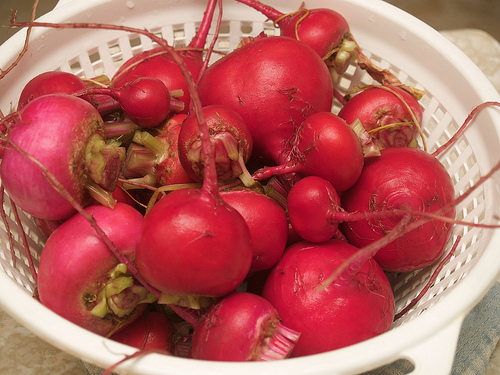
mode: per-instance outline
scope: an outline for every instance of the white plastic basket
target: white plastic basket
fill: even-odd
[[[270,362],[234,363],[210,362],[170,357],[155,354],[125,362],[117,372],[129,374],[242,374],[329,374],[357,374],[400,359],[408,359],[415,365],[414,374],[447,374],[451,370],[459,331],[464,317],[485,294],[500,274],[500,231],[456,227],[453,240],[460,234],[462,239],[454,257],[443,269],[434,285],[414,309],[395,322],[393,329],[383,335],[350,347],[313,356]],[[403,82],[425,90],[423,127],[431,150],[449,139],[474,106],[489,100],[500,101],[500,96],[483,74],[464,54],[436,31],[399,9],[379,0],[307,0],[307,8],[329,7],[339,12],[349,21],[353,35],[373,61],[382,67],[391,69]],[[90,77],[105,73],[111,76],[120,63],[136,53],[152,47],[151,41],[144,37],[116,31],[34,29],[28,52],[17,67],[0,82],[0,107],[5,114],[17,100],[22,87],[30,78],[43,71],[59,69]],[[35,288],[22,248],[22,242],[7,199],[5,206],[16,241],[17,264],[13,267],[5,227],[0,223],[0,306],[20,323],[47,342],[86,362],[105,368],[134,352],[133,348],[106,339],[83,329],[59,317],[31,297]],[[52,22],[88,21],[138,27],[161,33],[170,43],[185,44],[192,38],[205,9],[206,2],[201,0],[96,0],[76,1],[61,1],[56,8],[41,19]],[[482,112],[462,139],[440,159],[453,177],[457,194],[463,191],[491,169],[500,157],[500,110],[492,108]],[[224,5],[224,21],[217,50],[231,50],[246,35],[256,35],[261,31],[276,33],[275,29],[261,14],[233,1],[225,0]],[[458,216],[464,220],[491,223],[500,211],[500,177],[496,175],[457,208]],[[430,267],[421,271],[392,277],[398,311],[407,305],[420,291],[435,267]],[[24,41],[24,32],[19,32],[0,47],[0,68],[5,69],[16,57]],[[21,214],[23,223],[36,262],[45,239],[27,215]],[[371,84],[371,78],[352,65],[341,82],[341,91],[357,84]],[[284,13],[299,9],[301,0],[265,0]]]

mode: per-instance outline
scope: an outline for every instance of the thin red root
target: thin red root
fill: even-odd
[[[478,106],[474,107],[468,116],[458,130],[446,143],[441,146],[431,154],[436,157],[453,145],[458,139],[465,131],[468,127],[477,114],[485,108],[491,106],[495,106],[500,107],[500,103],[492,101],[488,101],[478,105]]]

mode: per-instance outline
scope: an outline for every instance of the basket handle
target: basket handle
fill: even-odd
[[[454,362],[459,335],[464,318],[464,316],[460,316],[444,327],[438,330],[435,334],[424,341],[402,353],[402,357],[408,360],[414,364],[415,368],[410,374],[413,375],[425,375],[429,374],[440,375],[447,375],[451,374],[452,367]]]

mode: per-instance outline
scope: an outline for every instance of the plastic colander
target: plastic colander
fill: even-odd
[[[415,307],[395,322],[392,330],[377,337],[349,347],[312,356],[269,362],[233,363],[200,361],[153,354],[124,362],[116,371],[125,374],[201,374],[205,375],[238,374],[311,374],[357,374],[404,358],[414,364],[413,374],[449,374],[452,365],[458,336],[463,319],[488,291],[500,274],[500,231],[458,226],[454,229],[452,241],[461,235],[461,241],[455,255],[440,272],[435,283]],[[424,108],[423,127],[430,151],[442,144],[457,130],[474,106],[486,101],[500,101],[498,93],[475,64],[438,32],[404,12],[380,0],[306,0],[307,8],[331,8],[341,13],[349,23],[354,36],[367,55],[380,66],[392,70],[402,82],[425,90],[426,94],[421,102]],[[106,369],[136,349],[106,339],[81,328],[51,312],[32,297],[35,287],[22,246],[23,242],[9,199],[5,197],[4,208],[15,243],[15,267],[13,262],[6,227],[0,222],[0,306],[21,324],[47,342],[84,361]],[[123,32],[85,29],[65,30],[33,29],[28,52],[14,70],[0,81],[0,107],[4,114],[10,112],[26,82],[43,71],[60,69],[91,78],[103,73],[111,76],[119,65],[134,54],[154,46],[148,38]],[[118,24],[148,29],[161,35],[176,46],[187,44],[194,35],[207,3],[200,0],[104,0],[66,1],[61,2],[40,20],[52,22],[90,22]],[[440,158],[452,177],[458,194],[464,191],[492,168],[500,158],[500,110],[489,108],[480,113],[462,138]],[[278,33],[263,15],[234,1],[224,0],[222,31],[215,49],[225,51],[233,49],[243,37],[264,31],[269,34]],[[493,224],[500,208],[500,177],[496,174],[457,207],[458,219]],[[436,265],[413,273],[389,275],[394,288],[397,310],[404,308],[423,288]],[[20,31],[0,47],[0,68],[5,69],[17,56],[24,42],[24,31]],[[45,239],[29,217],[21,212],[20,218],[36,263]],[[341,94],[355,85],[372,84],[370,76],[352,65],[340,83]],[[268,4],[285,13],[297,10],[302,0],[267,0]]]

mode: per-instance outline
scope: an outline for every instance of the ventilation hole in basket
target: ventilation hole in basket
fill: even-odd
[[[72,73],[78,75],[82,72],[82,67],[79,61],[75,61],[70,63],[70,68]]]
[[[228,22],[222,22],[220,28],[220,34],[227,35],[231,34],[230,33],[230,23]]]
[[[129,44],[132,49],[133,49],[142,45],[142,42],[140,37],[138,36],[134,36],[129,39]]]
[[[253,29],[252,25],[253,24],[249,23],[242,22],[240,27],[240,31],[242,35],[249,35],[252,33]]]

